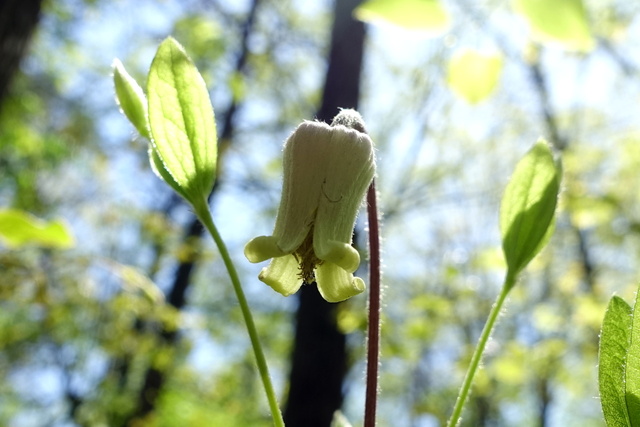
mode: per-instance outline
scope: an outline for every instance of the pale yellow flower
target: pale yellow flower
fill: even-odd
[[[365,287],[363,280],[353,275],[360,263],[359,253],[351,246],[352,236],[356,218],[365,193],[375,174],[375,161],[373,144],[368,135],[356,129],[365,130],[359,114],[352,110],[344,110],[336,117],[332,126],[319,122],[305,121],[293,132],[284,144],[283,161],[284,173],[282,195],[273,235],[256,237],[245,246],[245,255],[250,262],[257,263],[272,258],[271,264],[261,271],[258,278],[285,296],[293,294],[305,283],[317,283],[318,289],[323,298],[330,302],[342,301],[364,291]]]

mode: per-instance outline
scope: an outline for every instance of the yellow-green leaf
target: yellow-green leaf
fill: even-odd
[[[129,75],[120,60],[115,59],[113,64],[114,72],[114,83],[116,94],[116,99],[122,111],[142,136],[150,140],[151,138],[149,130],[147,108],[147,101],[143,91],[134,78]]]
[[[540,251],[548,240],[553,230],[555,213],[560,186],[561,176],[561,168],[559,162],[555,161],[549,145],[544,141],[540,140],[533,147],[518,163],[503,196],[500,211],[500,226],[502,237],[502,244],[509,275],[514,279]]]
[[[153,147],[159,159],[173,179],[173,183],[181,189],[180,194],[186,197],[193,204],[200,204],[208,195],[214,183],[217,158],[217,140],[214,114],[204,80],[180,44],[174,39],[170,37],[161,42],[150,68],[147,85],[149,118]],[[157,166],[152,156],[152,162]]]
[[[64,222],[60,220],[49,221],[45,221],[35,217],[26,212],[14,209],[2,209],[0,212],[0,240],[10,247],[17,248],[30,245],[47,248],[52,248],[63,249],[72,247],[75,244],[73,236]]]
[[[503,64],[503,60],[501,55],[497,53],[483,53],[478,51],[467,49],[463,49],[453,56],[449,62],[447,80],[449,87],[458,95],[470,103],[475,104],[487,98],[495,89],[499,80]]]
[[[582,0],[514,0],[514,10],[522,15],[528,23],[531,29],[533,38],[541,42],[558,44],[567,50],[580,51],[590,51],[594,46],[594,40],[590,32],[586,12]]]
[[[116,92],[116,99],[122,111],[125,115],[136,128],[141,135],[149,141],[149,148],[148,152],[151,169],[158,177],[164,181],[183,197],[188,199],[187,195],[166,168],[153,146],[148,116],[148,106],[146,97],[142,89],[138,84],[128,73],[120,61],[116,59],[113,64],[114,70],[114,81]]]
[[[625,374],[624,381],[624,396],[631,427],[636,427],[640,426],[640,292],[637,292],[633,310],[633,314],[630,318],[630,323],[631,327],[629,331],[628,341],[626,342],[620,337],[617,344],[621,346],[627,344],[626,349],[627,349],[624,367]],[[625,321],[620,321],[619,327],[624,327],[628,325],[629,319]]]
[[[621,297],[614,296],[610,301],[605,314],[600,335],[598,366],[598,376],[600,399],[605,420],[608,426],[631,426],[626,408],[625,391],[625,366],[627,350],[631,343],[632,309]]]
[[[374,24],[390,24],[407,29],[425,31],[437,36],[448,30],[450,23],[450,16],[438,0],[368,0],[356,8],[353,15],[358,19],[362,21]]]
[[[184,189],[180,187],[171,174],[167,171],[166,167],[158,155],[157,151],[154,148],[152,143],[150,141],[148,151],[149,160],[151,168],[155,175],[161,179],[173,189],[174,191],[187,200],[189,200],[189,197],[187,193],[185,193]]]

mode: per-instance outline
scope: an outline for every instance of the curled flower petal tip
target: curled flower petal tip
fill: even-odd
[[[277,240],[272,236],[260,236],[253,239],[245,245],[244,252],[245,256],[250,262],[255,263],[261,262],[271,258],[287,255],[277,246]]]
[[[360,263],[360,255],[350,244],[357,215],[367,189],[375,175],[375,160],[373,143],[365,131],[364,123],[358,113],[353,110],[342,110],[330,126],[322,122],[305,121],[288,137],[283,150],[283,182],[282,195],[273,234],[254,238],[245,247],[245,255],[249,261],[254,263],[272,259],[271,263],[260,272],[259,279],[286,296],[295,293],[303,284],[316,282],[320,293],[326,301],[335,302],[347,299],[364,291],[365,287],[363,280],[353,275]]]

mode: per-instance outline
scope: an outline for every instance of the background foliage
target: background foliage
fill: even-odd
[[[286,395],[295,298],[283,298],[255,280],[260,267],[243,262],[242,247],[252,236],[270,233],[279,196],[281,143],[301,120],[313,117],[321,96],[332,17],[331,2],[258,1],[251,27],[246,24],[254,4],[244,1],[63,1],[45,2],[33,41],[0,107],[0,206],[28,212],[47,222],[64,219],[76,243],[70,250],[36,242],[17,246],[4,239],[0,251],[0,424],[12,426],[73,425],[143,425],[269,425],[267,410],[233,294],[217,252],[208,240],[182,239],[192,214],[149,170],[145,141],[139,139],[115,107],[110,67],[115,56],[142,82],[159,41],[170,33],[186,47],[209,86],[220,133],[229,110],[234,109],[232,133],[221,134],[218,192],[212,210],[242,274],[277,388]],[[638,124],[640,7],[636,2],[567,0],[555,20],[567,13],[575,31],[559,34],[545,27],[551,18],[537,15],[530,1],[434,1],[442,19],[422,31],[397,28],[400,22],[368,27],[360,111],[377,146],[380,207],[383,213],[384,286],[379,425],[431,426],[446,421],[472,350],[504,275],[498,224],[499,199],[516,162],[541,135],[563,153],[564,181],[555,235],[512,292],[487,353],[464,417],[463,425],[603,425],[597,387],[597,335],[609,298],[614,292],[630,302],[637,283],[640,242],[640,129]],[[350,361],[343,412],[356,424],[362,419],[365,298],[357,297],[339,306],[339,327],[348,334]],[[182,306],[166,303],[177,261],[195,260],[195,275]],[[139,397],[151,368],[164,374],[165,381],[155,408],[140,418]]]

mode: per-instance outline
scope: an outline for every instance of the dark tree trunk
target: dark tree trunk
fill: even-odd
[[[288,427],[329,427],[334,412],[342,407],[343,397],[342,387],[347,365],[346,342],[345,335],[338,330],[336,320],[337,305],[328,303],[322,299],[315,286],[303,286],[298,295],[299,305],[296,316],[296,328],[292,359],[289,393],[284,414],[285,422]],[[363,24],[351,18],[353,10],[362,0],[336,0],[330,51],[322,103],[317,115],[318,120],[329,122],[338,112],[338,108],[357,108],[359,95],[361,67],[364,47],[365,29]]]
[[[12,78],[18,69],[21,61],[26,52],[30,40],[39,20],[42,0],[2,0],[0,3],[0,106],[7,94]]]

